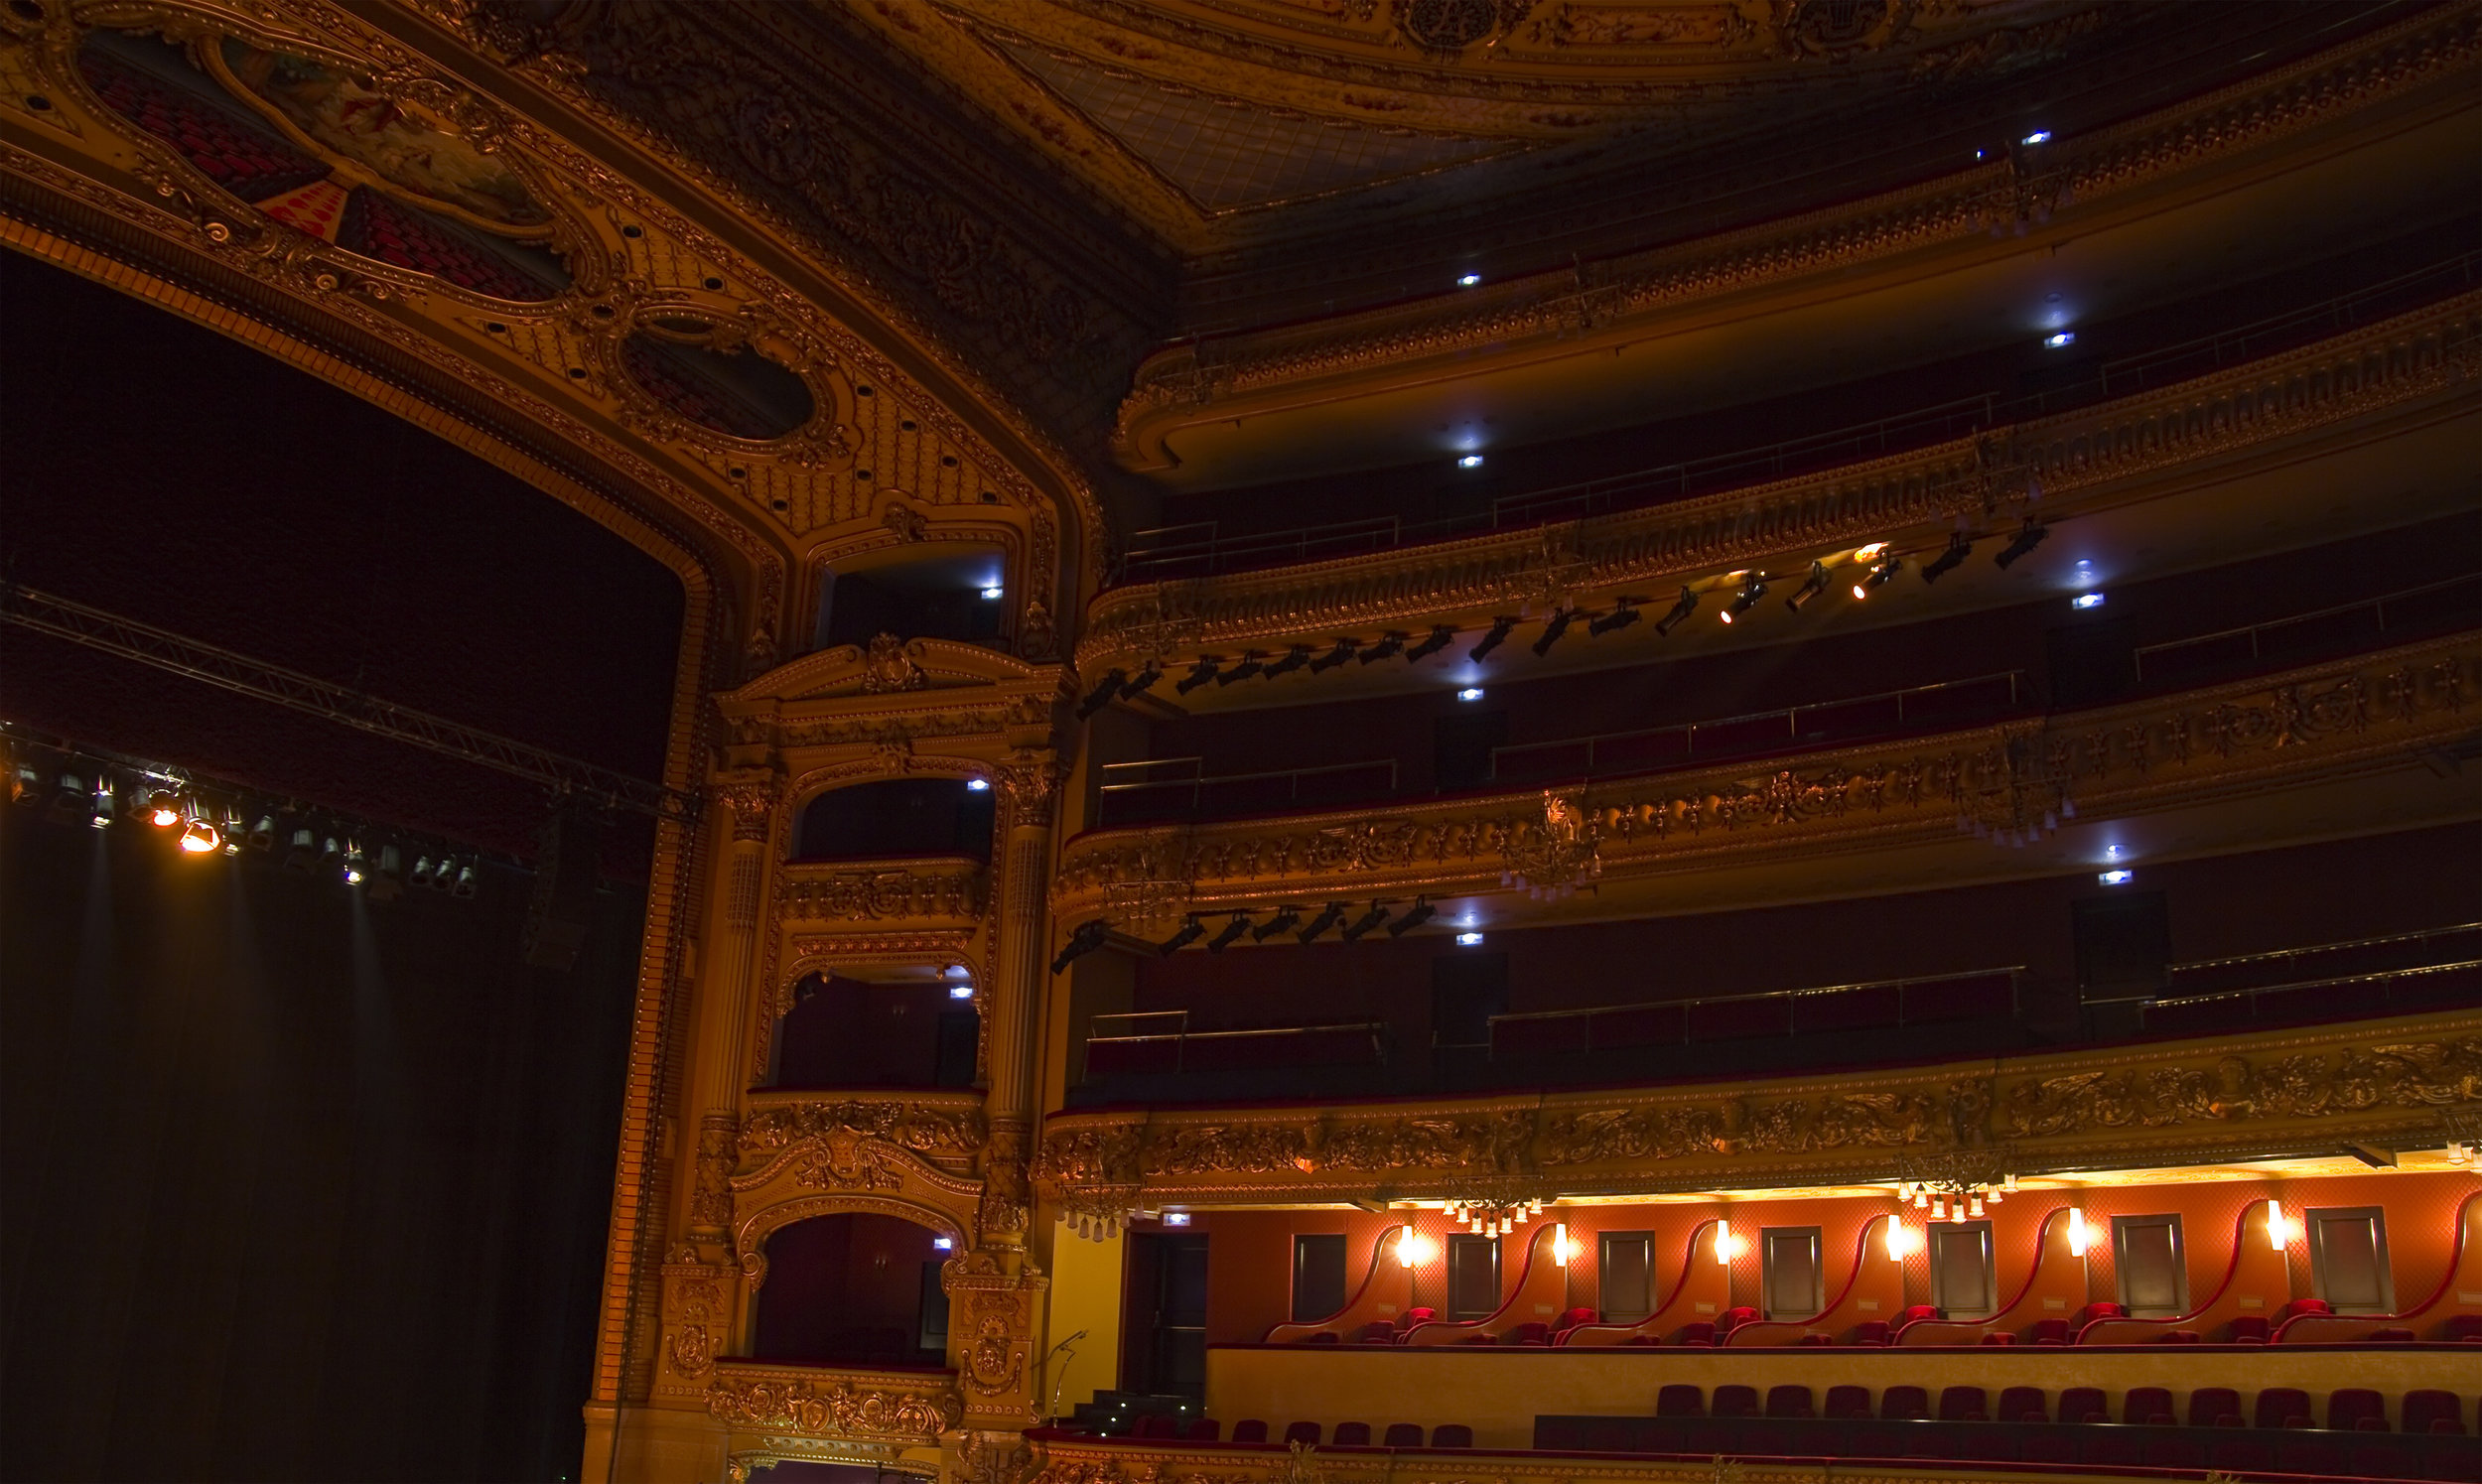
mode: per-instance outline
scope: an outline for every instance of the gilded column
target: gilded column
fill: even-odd
[[[981,1215],[984,1245],[1021,1246],[1031,1213],[1026,1167],[1031,1147],[1046,959],[1045,911],[1052,819],[1063,767],[1049,751],[1021,750],[997,770],[1005,813],[1001,878],[1002,901],[990,997],[986,1104],[990,1130],[984,1164],[985,1187]]]
[[[689,1236],[699,1241],[725,1242],[732,1217],[731,1177],[737,1158],[738,1121],[746,1074],[744,1057],[757,999],[754,979],[769,827],[776,795],[772,782],[732,784],[714,791],[730,815],[731,841],[721,863],[722,892],[712,930],[705,935],[704,976],[691,1093],[700,1118]]]

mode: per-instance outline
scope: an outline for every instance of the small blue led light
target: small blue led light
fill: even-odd
[[[969,791],[980,792],[987,791],[991,785],[988,780],[980,777],[969,779],[966,785]]]
[[[1166,1227],[1188,1227],[1191,1223],[1190,1213],[1183,1211],[1166,1211],[1161,1219]]]
[[[970,1001],[974,995],[973,986],[969,983],[956,983],[949,986],[948,990],[949,998],[953,1001]]]
[[[2108,598],[2101,592],[2091,592],[2080,595],[2072,600],[2072,608],[2079,610],[2087,610],[2104,606]]]
[[[946,1236],[938,1236],[933,1238],[932,1247],[938,1251],[951,1251],[954,1247],[954,1240]]]
[[[1485,697],[1485,690],[1480,687],[1466,687],[1455,692],[1457,701],[1469,703],[1479,701]]]
[[[2124,869],[2100,873],[2097,877],[2099,884],[2110,885],[2125,884],[2134,878],[2134,872]]]
[[[1458,286],[1468,288],[1477,286],[1483,281],[1478,273],[1467,273],[1457,279]]]
[[[2062,331],[2045,337],[2042,343],[2047,348],[2062,348],[2074,343],[2077,336],[2072,332]]]
[[[1483,456],[1479,454],[1467,454],[1456,461],[1459,469],[1471,469],[1480,467],[1484,462]]]
[[[2026,146],[2034,146],[2049,142],[2053,135],[2047,130],[2037,130],[2023,137],[2019,143]]]
[[[1455,940],[1458,946],[1470,947],[1481,945],[1484,941],[1484,933],[1477,931],[1465,931],[1457,934]]]
[[[1003,587],[995,586],[981,588],[980,593],[981,598],[987,601],[996,601],[1002,599],[1005,591]]]

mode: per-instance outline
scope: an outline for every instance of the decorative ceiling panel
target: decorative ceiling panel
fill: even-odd
[[[1031,46],[996,41],[994,45],[1031,71],[1208,211],[1225,211],[1339,191],[1485,157],[1509,147],[1501,141],[1377,128],[1265,107],[1075,62]]]

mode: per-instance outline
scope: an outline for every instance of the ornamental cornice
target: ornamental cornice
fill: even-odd
[[[751,1094],[751,1114],[741,1123],[737,1147],[741,1170],[732,1179],[735,1190],[756,1189],[789,1170],[795,1184],[825,1188],[874,1188],[867,1142],[900,1148],[954,1173],[963,1170],[981,1149],[988,1134],[980,1091],[769,1090]]]
[[[1568,1194],[1618,1194],[1891,1181],[1922,1151],[2004,1147],[2012,1168],[2026,1173],[2243,1159],[2429,1135],[2443,1106],[2482,1099],[2482,1014],[2461,1012],[2283,1032],[1774,1080],[1312,1107],[1190,1108],[1052,1115],[1034,1170],[1043,1188],[1067,1203],[1259,1198],[1416,1198],[1451,1194],[1456,1179],[1521,1177]]]
[[[2041,222],[2072,202],[2086,208],[2219,163],[2392,100],[2470,68],[2482,52],[2482,18],[2457,8],[2415,17],[2339,48],[2102,131],[2050,145],[2039,159],[2009,158],[1824,209],[1496,287],[1487,297],[1453,296],[1166,349],[1141,362],[1112,434],[1114,455],[1133,470],[1164,469],[1173,463],[1164,441],[1178,426],[1318,400],[1322,389],[1347,378],[1385,382],[1433,374],[1452,360],[1458,372],[1576,348],[1608,333],[1643,334],[1651,317],[1727,294],[1881,262]]]
[[[1053,907],[1065,919],[1125,912],[1136,888],[1146,887],[1144,917],[1376,895],[1482,893],[1648,877],[1734,860],[1928,843],[1968,830],[2017,831],[2065,805],[2090,816],[2124,817],[2402,765],[2420,747],[2471,736],[2475,723],[2462,708],[2482,696],[2482,636],[2466,633],[2260,679],[1999,727],[1973,729],[1770,760],[1614,777],[1560,787],[1286,817],[1086,832],[1067,844],[1054,881]]]
[[[821,863],[788,863],[776,873],[776,920],[786,928],[821,924],[885,924],[889,927],[969,933],[981,924],[988,872],[982,864],[967,858],[931,860],[910,860],[873,868]]]
[[[941,754],[984,756],[994,762],[1019,750],[1050,746],[1067,694],[1065,669],[1057,664],[1029,664],[981,646],[940,639],[899,640],[883,634],[867,646],[844,646],[803,656],[715,699],[726,766],[749,767],[792,753],[796,772],[845,764],[877,755],[897,772],[922,742]]]
[[[2038,489],[2044,519],[2055,521],[2176,491],[2175,482],[2157,478],[2133,497],[2133,482],[2446,393],[2465,400],[2482,388],[2482,292],[2469,292],[2347,335],[2162,389],[1838,469],[1631,511],[1292,566],[1107,590],[1091,603],[1076,657],[1080,675],[1091,677],[1157,660],[1168,667],[1202,652],[1330,643],[1342,631],[1488,623],[1491,615],[1628,588],[1662,588],[1735,569],[1804,565],[1813,556],[1875,541],[1935,545],[1958,524],[1997,529]]]
[[[812,1438],[858,1438],[929,1445],[959,1420],[964,1407],[951,1374],[775,1365],[729,1359],[716,1361],[716,1374],[707,1393],[708,1415],[734,1429],[755,1429]]]

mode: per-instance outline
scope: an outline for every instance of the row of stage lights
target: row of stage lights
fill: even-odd
[[[295,811],[262,807],[253,826],[244,822],[250,812],[242,796],[216,797],[172,769],[119,769],[71,754],[54,769],[22,757],[10,763],[10,798],[21,807],[40,808],[48,820],[102,830],[121,822],[167,832],[183,854],[237,856],[246,850],[273,856],[281,839],[283,865],[304,874],[334,873],[346,884],[363,886],[369,899],[386,902],[410,887],[431,889],[457,898],[473,898],[479,887],[476,856],[382,842],[369,851],[347,827],[321,824]],[[410,873],[404,865],[408,849],[415,857]]]
[[[1316,674],[1350,663],[1366,665],[1400,656],[1413,664],[1448,648],[1460,635],[1453,625],[1440,624],[1417,643],[1409,633],[1390,631],[1372,642],[1344,636],[1323,654],[1307,645],[1294,645],[1280,658],[1252,649],[1233,662],[1216,655],[1202,656],[1172,688],[1183,696],[1211,682],[1221,687],[1254,678],[1274,679],[1298,672]],[[1647,599],[1620,595],[1610,610],[1597,612],[1568,605],[1553,610],[1530,649],[1544,658],[1582,618],[1588,637],[1600,637],[1640,621]],[[1155,687],[1167,672],[1159,660],[1149,660],[1136,675],[1114,668],[1080,701],[1075,714],[1084,721],[1113,701],[1131,699]],[[1859,548],[1854,557],[1866,568],[1850,589],[1855,601],[1866,601],[1906,566],[1902,557],[1882,542]],[[1755,570],[1729,574],[1724,581],[1739,585],[1718,615],[1727,625],[1741,621],[1768,594],[1777,577]],[[1919,568],[1924,583],[1931,584],[1963,564],[1971,554],[1976,540],[1959,531],[1939,555]],[[2038,546],[2048,535],[2047,526],[2031,518],[1994,557],[2003,571]],[[1799,587],[1783,601],[1787,609],[1796,613],[1834,585],[1825,561],[1813,561]],[[1498,615],[1467,655],[1469,662],[1481,662],[1506,642],[1524,619]],[[1698,588],[1684,585],[1673,607],[1652,627],[1665,637],[1699,609],[1704,597]]]
[[[1302,904],[1280,904],[1264,921],[1253,924],[1254,910],[1231,911],[1225,924],[1205,944],[1207,951],[1218,954],[1247,934],[1255,943],[1290,931],[1305,946],[1337,928],[1343,941],[1354,942],[1382,927],[1391,938],[1397,938],[1437,916],[1437,907],[1422,895],[1401,913],[1388,903],[1374,899],[1362,913],[1346,922],[1353,910],[1350,902],[1332,901],[1305,924]],[[1098,917],[1076,927],[1051,965],[1053,975],[1064,972],[1070,963],[1104,945],[1110,935],[1110,921]],[[1172,936],[1153,946],[1166,958],[1208,935],[1201,914],[1189,914]],[[1479,943],[1479,934],[1473,934],[1466,936]]]

